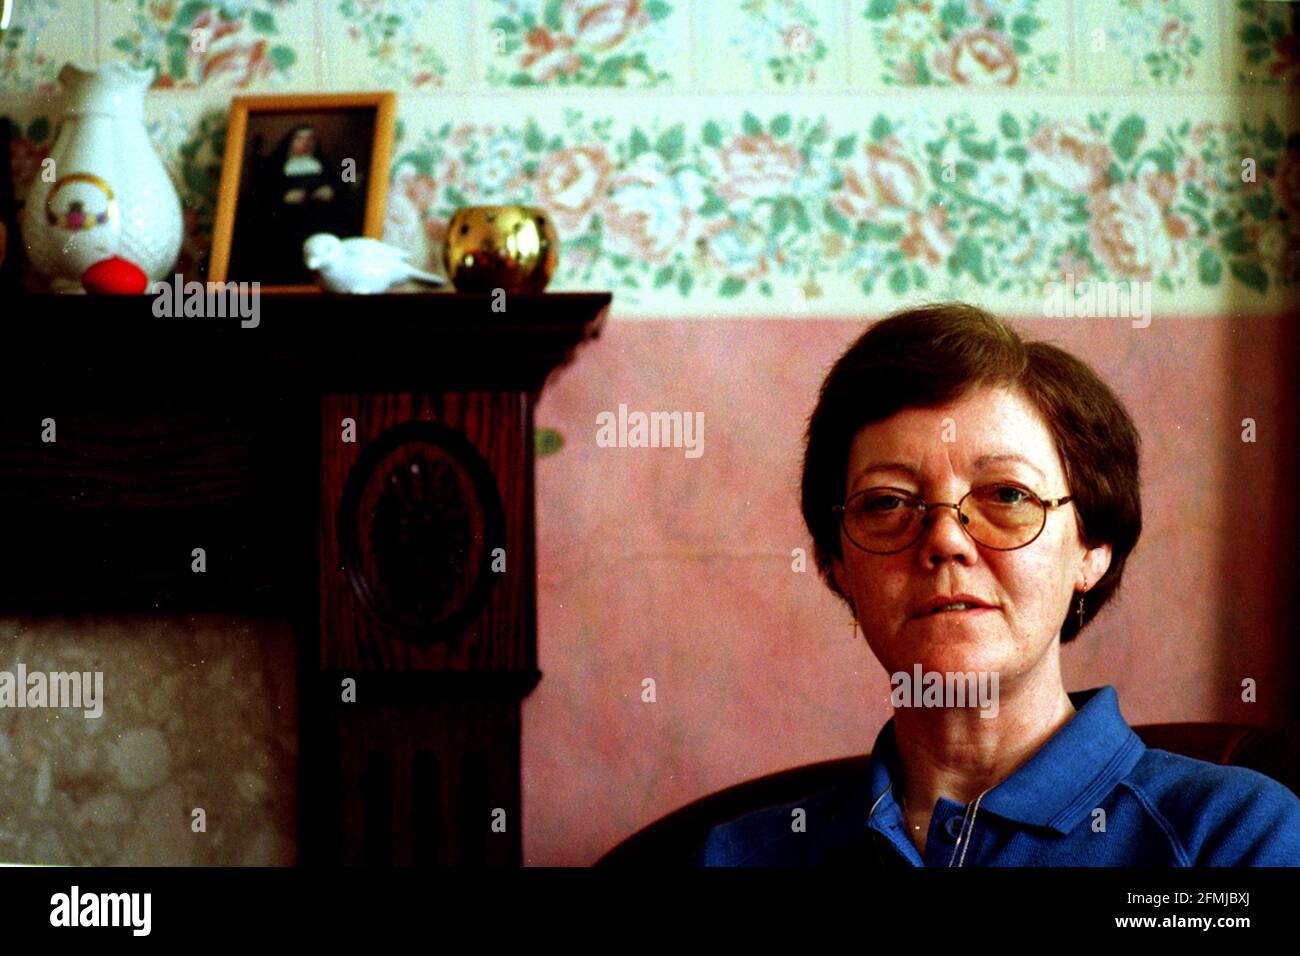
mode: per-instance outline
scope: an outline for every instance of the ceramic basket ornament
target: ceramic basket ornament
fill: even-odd
[[[182,229],[181,204],[176,190],[148,137],[144,122],[144,95],[155,73],[118,63],[87,71],[66,63],[58,76],[65,93],[64,116],[50,154],[53,166],[44,165],[26,196],[21,228],[28,256],[34,268],[49,279],[56,292],[82,291],[82,278],[93,265],[114,259],[124,260],[139,269],[150,282],[170,277],[179,255]]]

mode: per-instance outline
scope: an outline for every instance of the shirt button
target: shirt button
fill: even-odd
[[[962,827],[962,823],[961,818],[954,816],[948,819],[944,825],[944,829],[950,838],[955,840],[960,834]]]

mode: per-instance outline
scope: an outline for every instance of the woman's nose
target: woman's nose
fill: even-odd
[[[961,555],[969,557],[974,554],[974,542],[965,529],[966,519],[957,509],[956,504],[931,504],[924,518],[924,531],[922,535],[920,554],[923,561],[930,562],[948,557]]]

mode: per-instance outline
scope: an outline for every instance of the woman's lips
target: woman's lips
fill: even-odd
[[[979,607],[956,610],[945,610],[933,612],[927,612],[916,616],[913,620],[924,620],[929,618],[946,619],[953,619],[976,616],[996,610],[992,607]]]

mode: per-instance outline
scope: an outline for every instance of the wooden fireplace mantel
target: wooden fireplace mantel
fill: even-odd
[[[537,681],[532,409],[543,387],[604,325],[613,296],[603,292],[508,296],[500,312],[492,295],[442,292],[365,296],[283,293],[260,296],[256,327],[240,316],[158,317],[153,296],[19,296],[0,304],[0,614],[193,613],[207,611],[288,616],[296,632],[300,669],[300,858],[303,863],[516,864],[520,863],[519,704]],[[498,544],[509,557],[507,570],[481,586],[489,550]],[[339,679],[351,675],[366,689],[363,703],[339,705]],[[488,830],[487,808],[504,812],[505,830]],[[207,570],[195,574],[190,553],[200,546]],[[355,423],[355,440],[341,437],[348,421]]]
[[[610,293],[555,293],[507,296],[504,311],[493,311],[494,297],[488,294],[438,292],[357,296],[299,293],[271,293],[261,296],[256,327],[237,317],[156,317],[153,296],[28,295],[0,302],[0,355],[5,359],[0,394],[57,384],[61,389],[106,384],[122,391],[146,391],[160,383],[221,381],[238,391],[366,391],[427,390],[431,388],[503,389],[538,393],[553,372],[568,363],[581,343],[600,334],[612,300]]]
[[[300,512],[319,471],[320,396],[334,394],[493,392],[535,396],[585,341],[600,335],[612,300],[609,293],[565,293],[509,297],[506,312],[493,312],[488,294],[431,293],[370,296],[271,294],[262,297],[258,326],[244,328],[238,318],[156,318],[150,296],[103,297],[50,295],[12,299],[0,306],[0,515],[7,547],[0,549],[0,612],[274,611],[286,604],[284,566],[293,538],[269,532]],[[174,573],[169,558],[174,548],[200,537],[209,543],[210,569],[206,578]],[[42,421],[54,419],[57,442],[42,443]],[[317,509],[310,505],[307,519],[315,526]]]

